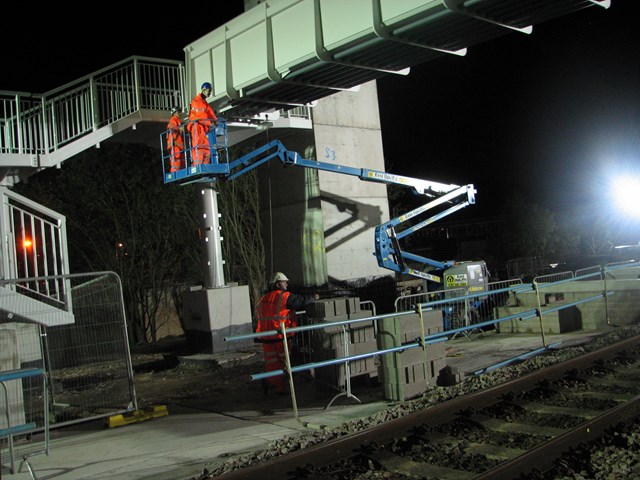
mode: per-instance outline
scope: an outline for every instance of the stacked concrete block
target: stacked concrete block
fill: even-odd
[[[381,358],[380,374],[386,398],[393,401],[402,401],[417,397],[425,391],[428,385],[435,385],[441,372],[446,366],[446,358],[444,342],[426,345],[424,349],[420,346],[410,348],[410,345],[418,343],[422,335],[421,321],[418,314],[383,319],[378,334],[378,346],[380,350],[384,350],[405,345],[409,347],[403,351],[384,354]],[[424,336],[442,332],[443,328],[442,312],[437,310],[423,312]]]
[[[306,312],[307,317],[311,320],[332,322],[346,320],[348,319],[346,305],[343,299],[326,299],[324,300],[318,300],[307,305]]]
[[[524,319],[516,318],[500,323],[500,331],[504,333],[541,333],[541,327],[545,334],[557,334],[580,330],[583,328],[581,310],[575,306],[571,306],[566,308],[543,314],[543,321],[541,326],[539,317],[535,316]],[[520,313],[529,313],[532,309],[528,307],[499,307],[496,309],[498,317],[503,317]]]
[[[377,344],[373,320],[351,324],[330,326],[326,328],[312,331],[310,348],[312,361],[322,361],[343,358],[377,351]],[[358,297],[351,297],[317,301],[307,307],[307,315],[311,323],[326,323],[362,319],[370,316],[369,311],[360,311],[360,301]],[[344,387],[346,380],[346,371],[344,363],[316,368],[314,374],[320,383],[332,387]],[[378,360],[374,357],[349,361],[350,378],[366,375],[369,379],[378,376]]]

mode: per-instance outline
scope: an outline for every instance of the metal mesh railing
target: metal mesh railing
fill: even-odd
[[[74,324],[48,328],[46,343],[55,420],[57,424],[90,419],[136,408],[136,401],[121,285],[120,280],[115,273],[108,272],[70,277],[72,285]]]
[[[470,288],[460,288],[419,293],[401,296],[396,299],[394,304],[396,312],[403,312],[415,310],[417,304],[423,304],[428,303],[434,307],[442,310],[443,320],[443,325],[446,330],[468,327],[475,324],[489,321],[494,318],[494,307],[506,306],[515,301],[509,295],[509,289],[515,286],[522,285],[522,279],[513,279],[508,280],[488,283],[485,292],[474,294]]]
[[[574,273],[571,271],[567,271],[565,272],[560,272],[539,276],[537,276],[532,280],[537,283],[550,283],[557,282],[574,278]]]
[[[583,268],[575,271],[575,278],[578,280],[596,280],[601,279],[602,273],[602,267],[598,266],[593,266],[591,267]]]

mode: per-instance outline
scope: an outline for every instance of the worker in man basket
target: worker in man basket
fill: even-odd
[[[211,147],[208,135],[209,131],[215,129],[219,122],[217,117],[213,109],[206,100],[212,94],[212,83],[206,82],[201,85],[201,92],[196,95],[192,100],[190,104],[189,121],[187,128],[191,136],[192,154],[192,165],[207,164],[211,163]]]
[[[318,294],[309,295],[295,294],[288,291],[288,285],[289,279],[281,272],[277,272],[271,279],[268,292],[261,298],[256,308],[257,328],[257,333],[276,330],[280,332],[283,323],[286,330],[298,326],[296,311],[304,307],[315,300],[320,299]],[[262,343],[266,371],[285,370],[286,364],[283,337],[281,333],[272,336],[260,337],[256,340]],[[266,379],[263,383],[265,395],[269,389],[274,389],[277,394],[286,394],[285,379],[284,375],[277,375]],[[290,349],[292,334],[287,333],[288,348]]]
[[[182,111],[181,107],[176,106],[171,109],[171,117],[167,125],[167,148],[170,155],[170,172],[175,172],[185,168],[184,157],[185,150],[184,145],[184,127],[180,115]]]

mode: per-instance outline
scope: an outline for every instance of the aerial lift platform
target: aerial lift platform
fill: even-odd
[[[454,260],[446,261],[438,261],[404,251],[400,246],[400,240],[433,223],[444,217],[475,203],[476,191],[473,184],[463,185],[447,184],[392,174],[387,172],[323,162],[304,158],[299,153],[290,151],[278,140],[273,140],[247,154],[235,159],[229,158],[227,127],[227,121],[218,117],[218,125],[209,132],[210,163],[198,164],[192,161],[193,148],[187,135],[183,155],[184,167],[174,172],[167,170],[171,154],[165,148],[170,131],[166,131],[161,134],[161,145],[163,153],[163,174],[165,183],[187,184],[200,182],[211,183],[232,180],[276,158],[285,166],[296,166],[357,177],[361,180],[410,188],[414,194],[426,197],[427,203],[379,225],[375,229],[375,255],[379,266],[399,273],[439,283],[442,283],[442,273],[436,275],[430,272],[442,272],[458,263]],[[429,217],[418,221],[418,217],[430,213]],[[411,226],[400,229],[411,220]],[[440,210],[436,213],[432,213],[436,209]]]

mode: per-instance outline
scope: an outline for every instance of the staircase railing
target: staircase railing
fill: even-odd
[[[69,264],[66,233],[66,220],[64,216],[5,188],[0,187],[0,234],[3,239],[2,252],[2,260],[0,276],[3,280],[24,279],[13,284],[16,292],[64,310],[70,310],[70,298],[67,286],[61,276],[69,273]]]
[[[0,155],[41,155],[51,153],[81,137],[141,110],[158,110],[167,111],[174,105],[184,105],[184,62],[143,57],[131,57],[44,94],[40,94],[0,91]]]

